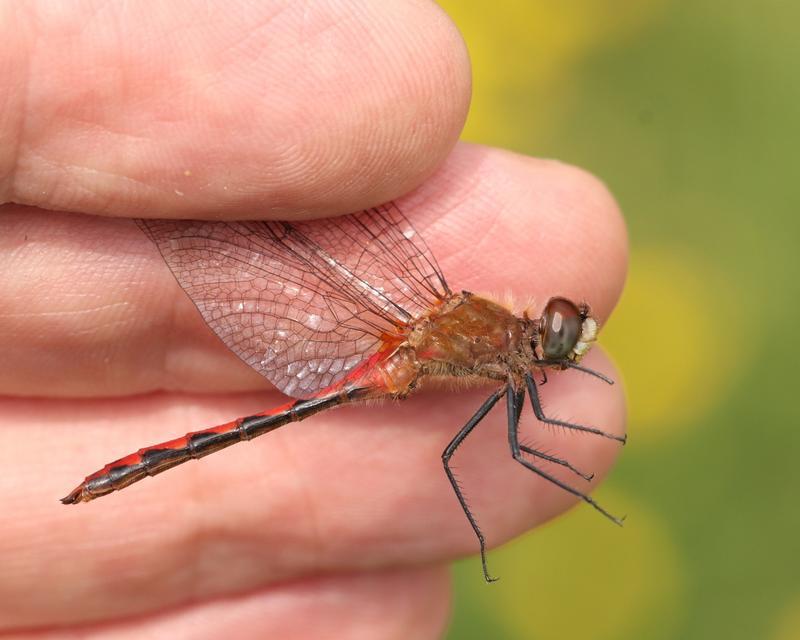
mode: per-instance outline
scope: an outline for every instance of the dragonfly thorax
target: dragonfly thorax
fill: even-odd
[[[429,315],[416,322],[409,336],[408,343],[414,350],[418,360],[426,370],[436,375],[471,375],[496,379],[505,379],[511,371],[519,369],[534,357],[530,340],[526,339],[526,325],[529,321],[517,317],[507,308],[495,302],[468,292],[462,292],[453,296]]]
[[[454,295],[439,307],[415,323],[406,343],[414,353],[422,371],[437,376],[474,376],[495,379],[521,376],[535,368],[565,368],[568,363],[577,363],[589,350],[597,335],[598,326],[586,304],[577,305],[564,298],[551,298],[540,319],[529,319],[526,314],[519,318],[509,309],[495,302],[468,292],[462,292]]]

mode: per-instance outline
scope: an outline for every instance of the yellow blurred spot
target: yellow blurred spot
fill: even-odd
[[[664,620],[659,638],[672,638],[675,630],[670,623],[679,623],[683,580],[682,560],[664,525],[656,515],[626,501],[618,492],[601,491],[603,503],[626,508],[636,517],[622,528],[617,527],[587,507],[577,508],[554,524],[519,539],[490,555],[491,570],[501,576],[499,597],[490,599],[494,618],[505,622],[510,636],[540,640],[579,638],[583,640],[601,640],[625,637],[644,637],[636,632],[648,629],[648,638],[652,638],[652,619]]]
[[[601,332],[601,341],[607,348],[621,370],[629,401],[629,428],[635,435],[666,434],[698,420],[720,400],[732,379],[742,368],[746,359],[748,318],[742,316],[734,306],[734,290],[729,283],[699,257],[674,250],[635,251],[631,262],[630,277],[618,309]]]
[[[542,100],[534,101],[536,112],[526,112],[526,130],[534,129],[532,122],[543,128],[565,107],[557,94],[563,92],[572,65],[600,46],[619,42],[640,31],[658,16],[666,0],[589,0],[557,2],[550,0],[510,0],[489,5],[482,3],[466,3],[460,0],[446,0],[440,3],[452,18],[464,36],[473,61],[474,89],[473,107],[465,132],[466,138],[485,143],[515,135],[519,125],[518,119],[504,117],[509,99],[518,93],[529,95],[542,94]]]
[[[800,594],[798,594],[789,604],[784,611],[779,617],[775,635],[773,636],[773,640],[800,640]]]

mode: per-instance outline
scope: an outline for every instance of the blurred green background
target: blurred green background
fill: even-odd
[[[776,1],[619,0],[551,1],[496,0],[491,3],[441,2],[466,37],[474,65],[474,101],[464,138],[582,165],[606,181],[623,206],[631,234],[631,274],[621,305],[600,338],[622,369],[629,398],[629,443],[609,481],[597,492],[602,503],[629,517],[622,531],[583,507],[489,555],[492,570],[502,581],[487,587],[474,558],[457,565],[455,614],[449,638],[614,639],[800,639],[800,404],[796,396],[799,295],[800,205],[797,152],[800,112],[800,4]]]

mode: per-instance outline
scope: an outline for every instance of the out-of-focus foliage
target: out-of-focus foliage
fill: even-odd
[[[800,192],[797,153],[800,113],[799,3],[698,0],[548,1],[500,0],[490,3],[441,2],[465,35],[475,67],[474,106],[464,135],[468,140],[511,148],[527,154],[556,158],[588,168],[607,182],[624,209],[631,233],[631,277],[619,308],[602,333],[602,341],[621,367],[629,397],[629,442],[613,475],[598,493],[605,504],[629,517],[622,531],[583,507],[490,555],[491,567],[503,580],[491,586],[483,584],[475,559],[462,562],[456,569],[457,593],[451,638],[601,639],[706,638],[787,640],[800,637],[800,403],[797,390],[800,301]]]

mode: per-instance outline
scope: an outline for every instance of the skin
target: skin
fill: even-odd
[[[617,207],[602,182],[567,165],[455,142],[469,106],[470,71],[463,43],[452,24],[431,2],[390,2],[128,3],[20,3],[0,1],[0,84],[0,275],[0,429],[0,497],[4,512],[0,548],[0,638],[237,637],[434,638],[443,632],[449,607],[448,563],[478,548],[441,469],[440,451],[492,390],[492,385],[446,392],[428,389],[395,406],[342,408],[191,464],[87,505],[66,508],[57,501],[85,475],[131,450],[280,403],[284,399],[215,339],[149,242],[127,217],[292,218],[336,215],[396,198],[431,247],[453,289],[511,293],[537,315],[552,294],[587,300],[602,325],[619,297],[627,267],[626,233]],[[455,456],[460,478],[492,547],[567,510],[575,499],[513,463],[507,449],[504,411],[498,406]],[[624,431],[623,391],[571,372],[552,374],[542,393],[550,413],[619,433]],[[619,444],[541,428],[525,407],[523,437],[602,477],[619,451]],[[583,363],[619,379],[605,355],[596,347]]]

